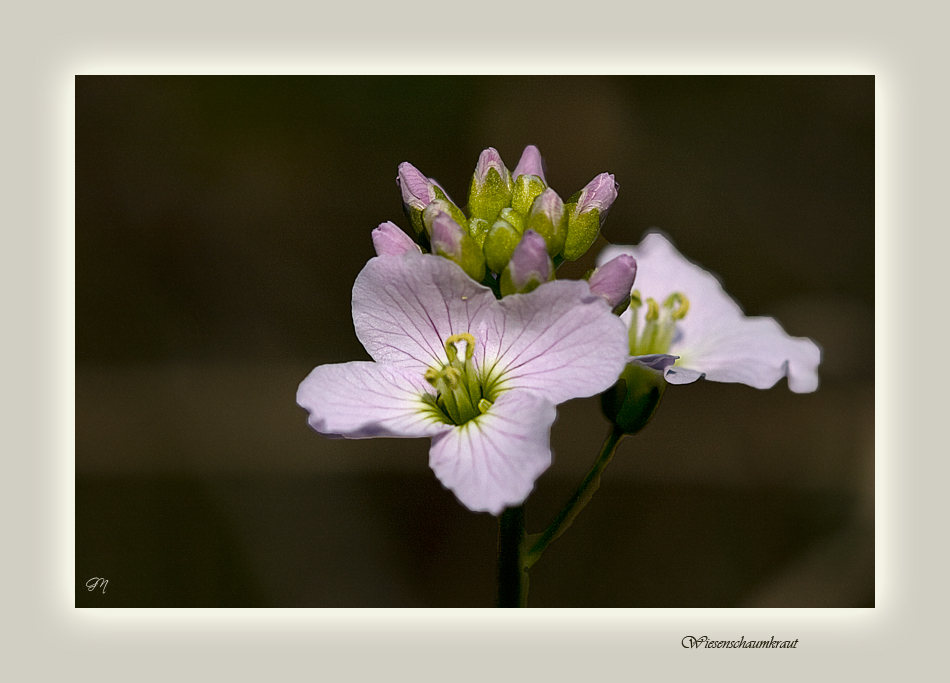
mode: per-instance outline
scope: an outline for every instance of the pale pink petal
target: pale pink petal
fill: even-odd
[[[430,451],[430,466],[444,486],[453,491],[460,501],[473,511],[487,511],[494,515],[500,514],[505,508],[521,504],[533,489],[535,481],[551,464],[550,429],[557,414],[554,405],[540,396],[527,391],[511,390],[501,394],[491,408],[485,413],[459,427],[448,430],[434,437]]]
[[[658,233],[650,233],[635,247],[609,245],[600,252],[597,259],[598,265],[603,264],[621,254],[628,254],[634,257],[637,263],[637,272],[635,286],[643,301],[652,296],[661,305],[668,295],[677,291],[686,295],[690,303],[689,311],[685,318],[677,323],[677,328],[686,332],[693,330],[701,331],[707,328],[723,315],[735,320],[744,316],[742,310],[725,292],[716,276],[691,262],[679,253],[667,239]],[[621,316],[625,322],[629,322],[632,312],[628,311]]]
[[[675,366],[671,364],[664,369],[664,377],[666,381],[672,384],[689,384],[697,381],[705,377],[705,373],[701,372],[697,370],[681,366]]]
[[[370,362],[350,362],[318,366],[299,385],[296,402],[310,413],[309,423],[317,432],[329,436],[349,438],[363,438],[384,436],[397,437],[417,437],[437,435],[450,427],[437,420],[422,400],[423,395],[432,393],[433,389],[420,374]]]
[[[625,365],[629,350],[626,326],[611,311],[604,298],[590,293],[587,283],[581,281],[561,280],[544,284],[528,294],[513,294],[499,301],[503,314],[487,317],[474,337],[486,340],[485,345],[476,350],[476,361],[483,370],[500,376],[503,386],[531,389],[556,404],[572,398],[594,395],[610,387],[616,380]]]
[[[630,254],[636,259],[638,267],[635,286],[643,301],[652,296],[660,305],[672,292],[680,292],[690,300],[686,317],[676,323],[676,333],[668,353],[681,357],[665,376],[672,383],[689,383],[703,376],[712,381],[739,382],[758,388],[769,388],[784,376],[788,376],[790,390],[797,392],[810,392],[817,388],[821,351],[810,339],[790,337],[774,319],[765,317],[746,317],[739,306],[725,291],[716,277],[680,254],[666,238],[657,233],[650,233],[635,247],[607,246],[598,257],[598,262],[603,263],[621,254]],[[633,312],[627,311],[622,318],[628,325]]]
[[[729,319],[724,316],[720,323],[703,330],[703,336],[693,341],[685,334],[681,343],[672,345],[670,352],[682,356],[676,365],[667,370],[667,379],[672,383],[687,383],[698,378],[688,373],[677,373],[677,367],[702,373],[708,380],[724,382],[738,382],[760,389],[770,388],[787,375],[790,390],[799,393],[815,392],[819,382],[817,370],[821,357],[820,348],[809,339],[790,337],[774,319],[766,317],[745,317],[738,319]]]
[[[440,256],[408,254],[400,257],[383,256],[371,259],[357,277],[353,290],[353,318],[357,336],[371,356],[378,362],[414,369],[421,374],[426,368],[448,362],[443,344],[450,335],[473,331],[496,303],[491,290],[473,281],[458,265]]]

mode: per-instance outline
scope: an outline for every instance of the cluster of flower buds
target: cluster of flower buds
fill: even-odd
[[[554,271],[564,260],[576,260],[589,249],[598,236],[606,214],[617,196],[618,187],[612,175],[603,172],[565,202],[547,185],[543,161],[537,148],[532,145],[526,148],[514,172],[509,172],[495,148],[489,148],[481,153],[471,182],[468,203],[464,211],[455,204],[438,184],[407,162],[400,164],[397,177],[406,213],[415,232],[416,242],[433,253],[454,261],[473,279],[489,286],[500,295],[529,292],[541,284],[554,279]],[[604,272],[594,282],[602,282],[603,294],[614,307],[629,300],[629,282],[625,292],[618,282],[621,270],[632,277],[628,263]],[[387,253],[409,249],[404,240],[393,233],[394,224],[389,223],[379,227],[373,241]]]

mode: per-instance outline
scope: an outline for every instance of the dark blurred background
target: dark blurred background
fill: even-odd
[[[372,250],[370,230],[387,219],[407,227],[395,181],[397,164],[409,160],[463,204],[478,153],[493,145],[512,169],[526,144],[537,144],[546,160],[548,182],[565,198],[603,170],[614,173],[622,189],[603,231],[607,242],[633,244],[652,226],[668,232],[683,253],[716,273],[749,314],[775,316],[791,334],[814,338],[825,350],[817,393],[793,395],[783,381],[770,391],[709,382],[671,388],[649,428],[622,444],[592,503],[531,572],[531,606],[648,607],[865,607],[874,605],[874,79],[858,77],[78,77],[76,81],[76,577],[78,606],[492,606],[497,519],[468,511],[441,487],[427,466],[428,440],[329,441],[312,432],[294,398],[298,382],[317,364],[368,358],[352,331],[349,289]],[[608,429],[595,398],[563,404],[551,438],[556,460],[526,504],[528,531],[541,531],[592,463]],[[109,579],[106,593],[84,589],[91,576]]]

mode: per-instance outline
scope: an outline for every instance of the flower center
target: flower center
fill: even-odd
[[[676,331],[676,322],[683,319],[689,310],[689,301],[685,295],[679,292],[675,292],[669,295],[661,306],[652,298],[647,298],[645,304],[647,308],[642,329],[640,329],[640,319],[639,310],[644,304],[639,291],[635,289],[631,294],[631,302],[632,318],[629,331],[630,354],[635,355],[661,354],[668,353]]]
[[[461,425],[484,413],[491,407],[495,392],[485,383],[472,362],[476,340],[469,332],[449,336],[444,345],[449,362],[438,367],[429,367],[425,373],[425,378],[437,391],[437,395],[425,394],[423,400],[429,409],[437,419],[448,424]],[[457,345],[460,341],[465,343],[464,360],[459,358]]]

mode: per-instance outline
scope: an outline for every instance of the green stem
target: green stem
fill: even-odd
[[[527,575],[523,557],[525,531],[523,506],[507,509],[499,516],[498,559],[498,607],[525,607],[527,596]]]
[[[541,534],[533,537],[524,559],[524,565],[526,569],[534,565],[549,544],[563,533],[572,523],[574,519],[587,504],[600,485],[601,474],[609,463],[619,443],[625,435],[619,428],[612,427],[610,432],[595,463],[570,500],[547,529]]]

